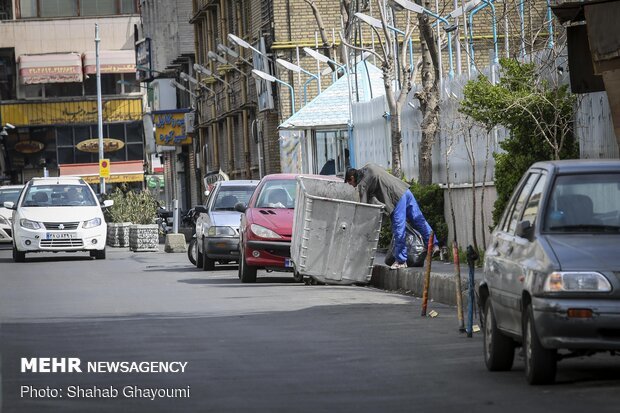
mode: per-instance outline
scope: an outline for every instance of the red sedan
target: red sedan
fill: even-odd
[[[274,174],[266,176],[262,179],[241,216],[240,233],[240,250],[239,277],[243,283],[255,282],[258,268],[262,268],[267,270],[292,272],[293,270],[290,258],[290,249],[297,185],[296,174]]]

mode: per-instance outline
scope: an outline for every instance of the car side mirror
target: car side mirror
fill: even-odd
[[[247,207],[244,203],[240,202],[236,204],[235,203],[234,210],[241,213],[245,213],[246,209],[247,211]]]
[[[515,234],[520,237],[526,239],[531,240],[533,234],[534,228],[529,220],[525,220],[518,223],[516,227]]]
[[[102,206],[103,208],[107,208],[112,206],[114,204],[114,200],[104,200]]]
[[[6,201],[3,204],[4,207],[8,209],[15,210],[16,210],[16,208],[14,202]]]
[[[206,213],[208,212],[206,207],[201,205],[198,205],[194,207],[195,212],[198,213]]]

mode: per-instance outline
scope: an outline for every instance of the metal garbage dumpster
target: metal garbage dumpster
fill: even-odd
[[[303,176],[299,175],[291,244],[291,256],[296,274],[330,284],[364,284],[370,281],[382,220],[382,206],[360,203],[357,191],[348,184]]]

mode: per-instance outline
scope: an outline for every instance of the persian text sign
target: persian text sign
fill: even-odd
[[[186,110],[179,110],[175,111],[159,111],[153,112],[153,123],[155,127],[155,140],[157,145],[167,146],[178,145],[184,145],[193,143],[191,137],[187,135],[185,121],[185,116]]]
[[[2,120],[17,126],[49,125],[58,124],[97,123],[97,100],[83,100],[81,101],[21,103],[1,104],[0,111]],[[140,97],[135,99],[117,99],[103,101],[103,122],[126,121],[137,121],[142,119],[142,101]]]

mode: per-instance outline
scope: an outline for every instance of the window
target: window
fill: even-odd
[[[39,10],[39,17],[71,17],[78,16],[78,6],[76,0],[45,0],[38,2]]]
[[[82,83],[70,82],[72,83],[53,83],[45,84],[45,97],[74,97],[83,95]]]
[[[270,180],[266,182],[262,188],[256,203],[256,208],[286,208],[293,209],[296,196],[297,184],[296,180]]]
[[[81,6],[80,11],[82,16],[92,16],[111,15],[116,14],[116,0],[81,0]]]
[[[532,226],[536,225],[535,224],[543,191],[546,181],[546,175],[542,175],[536,184],[536,185],[532,191],[524,210],[523,216],[520,221],[529,221]]]
[[[234,210],[235,205],[240,202],[247,205],[255,187],[247,187],[221,187],[217,194],[212,209],[213,211],[222,210]]]
[[[348,150],[345,152],[347,132],[339,129],[338,131],[317,131],[315,134],[313,153],[314,164],[313,171],[323,175],[343,175],[349,165]]]
[[[569,232],[590,233],[611,232],[616,233],[620,232],[620,173],[597,173],[595,174],[567,175],[558,176],[551,191],[545,214],[544,230],[555,232]]]
[[[94,163],[98,162],[98,153],[85,152],[77,149],[76,145],[81,142],[90,139],[96,139],[98,136],[98,129],[97,125],[88,125],[90,126],[56,127],[56,140],[58,164],[86,163]],[[103,125],[103,137],[117,139],[121,141],[125,144],[123,148],[112,152],[106,152],[104,155],[112,161],[143,160],[144,156],[144,150],[142,128],[141,122],[133,122],[131,123],[116,123]],[[132,133],[131,137],[127,136]]]
[[[514,204],[510,217],[508,221],[509,226],[507,231],[512,234],[515,230],[522,212],[524,204],[533,186],[540,175],[538,174],[530,174],[526,182],[523,186]]]
[[[137,11],[137,0],[19,0],[20,10],[20,18],[24,19],[30,18],[69,17],[88,16],[99,16],[125,14],[135,14]]]

